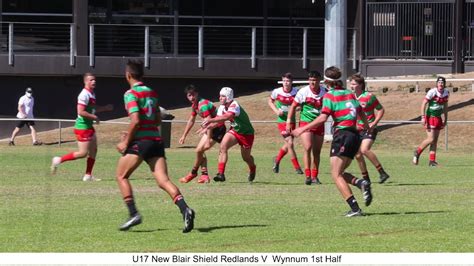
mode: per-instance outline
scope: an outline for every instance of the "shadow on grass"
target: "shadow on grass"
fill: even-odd
[[[175,147],[173,148],[180,149],[194,149],[197,147],[194,145],[195,146],[191,145],[185,145],[183,146]]]
[[[55,141],[57,142],[45,142],[41,145],[58,145],[59,143],[59,141]],[[62,139],[61,144],[67,143],[76,142],[76,140],[63,140]]]
[[[205,233],[211,232],[215,230],[228,229],[240,228],[257,227],[267,227],[267,225],[252,224],[248,225],[234,225],[220,226],[216,226],[204,228],[200,228],[194,229],[200,232]]]
[[[127,231],[124,232],[137,233],[149,233],[161,231],[165,231],[168,229],[147,229],[149,230],[142,229],[140,230],[135,229]]]
[[[290,186],[299,186],[303,184],[304,183],[290,183],[282,181],[283,182],[278,182],[260,181],[249,182],[247,181],[233,181],[235,182],[230,182],[228,183],[239,184],[243,184],[256,185],[254,186],[261,185],[273,185]]]
[[[445,185],[444,183],[385,183],[384,186],[428,186]]]
[[[430,214],[445,213],[450,211],[426,211],[416,212],[412,212],[408,211],[410,212],[390,212],[372,213],[365,213],[364,217],[365,216],[379,216],[392,215],[411,215],[416,214],[414,215],[421,214]]]

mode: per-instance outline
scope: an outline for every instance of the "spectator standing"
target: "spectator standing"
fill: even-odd
[[[27,119],[34,119],[33,111],[34,105],[34,101],[33,92],[32,88],[28,87],[25,92],[25,95],[19,98],[18,105],[18,109],[17,118],[21,119],[25,119],[18,122],[15,128],[12,133],[12,135],[9,142],[9,146],[16,146],[14,141],[21,128],[26,125],[30,128],[32,140],[32,143],[34,146],[43,144],[37,140],[37,135],[36,131],[34,127],[36,122]]]

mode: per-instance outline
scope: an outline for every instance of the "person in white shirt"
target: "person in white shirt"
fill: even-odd
[[[33,91],[31,88],[27,88],[25,94],[19,100],[18,105],[18,109],[17,118],[26,119],[19,121],[12,133],[12,135],[10,139],[9,146],[15,146],[14,140],[16,136],[24,125],[26,125],[30,128],[33,145],[41,145],[42,143],[37,140],[36,131],[34,127],[35,124],[34,121],[27,119],[34,119],[33,112],[34,102]]]

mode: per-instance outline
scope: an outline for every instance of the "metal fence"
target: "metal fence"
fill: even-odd
[[[465,59],[469,61],[474,59],[474,45],[473,47],[474,41],[474,0],[466,0],[465,13],[466,11],[466,38],[464,43]]]
[[[35,23],[18,23],[1,23],[0,41],[1,47],[0,52],[4,53],[8,52],[10,48],[17,53],[45,53],[54,52],[67,53],[70,49],[71,24],[43,23],[39,24]]]
[[[149,50],[150,55],[170,54],[179,55],[197,55],[201,45],[204,55],[221,55],[248,56],[252,54],[252,49],[255,49],[255,55],[264,56],[302,57],[305,44],[308,50],[307,56],[316,57],[324,57],[324,28],[280,27],[223,26],[190,26],[182,25],[178,26],[170,25],[127,25],[91,24],[94,29],[94,44],[96,56],[107,55],[119,56],[128,55],[143,55],[145,39],[148,38]],[[305,33],[307,35],[306,44],[304,37]],[[254,42],[255,48],[251,47]],[[202,44],[199,43],[202,37]]]
[[[403,59],[415,58],[420,59],[453,60],[454,12],[454,1],[437,2],[429,1],[425,2],[369,2],[366,6],[366,57],[370,59],[380,58]]]
[[[254,61],[258,57],[274,57],[297,58],[302,60],[302,67],[306,68],[307,59],[316,58],[320,59],[324,57],[324,27],[236,26],[201,26],[179,25],[145,25],[115,24],[89,24],[89,47],[90,65],[94,66],[96,56],[119,56],[144,57],[146,63],[150,57],[171,56],[197,56],[201,62],[203,56],[218,56],[222,58],[247,57]],[[0,22],[1,27],[0,38],[0,53],[8,53],[10,66],[14,64],[14,55],[27,53],[36,54],[69,54],[71,67],[75,64],[76,48],[76,30],[74,24],[60,23],[34,23]],[[355,62],[357,57],[355,46],[357,42],[355,29],[350,28],[347,32],[348,40],[347,56]]]

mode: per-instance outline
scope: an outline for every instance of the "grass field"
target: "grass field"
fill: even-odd
[[[180,212],[164,192],[158,189],[144,165],[132,177],[138,207],[144,218],[144,222],[127,233],[116,230],[128,215],[113,177],[118,154],[111,144],[102,145],[94,172],[102,181],[93,183],[80,181],[86,164],[84,160],[69,162],[61,165],[56,176],[49,175],[50,158],[75,149],[75,143],[69,143],[60,148],[53,146],[32,147],[28,146],[1,147],[0,204],[0,252],[474,252],[474,213],[472,209],[474,202],[474,166],[472,154],[441,151],[438,156],[442,168],[428,168],[425,153],[417,167],[410,165],[411,151],[381,150],[375,149],[386,169],[392,176],[386,184],[373,184],[374,201],[370,207],[364,207],[361,192],[355,188],[354,193],[367,216],[346,219],[343,215],[348,209],[329,176],[328,144],[324,145],[321,167],[322,186],[305,186],[302,177],[294,174],[287,157],[282,163],[280,174],[272,174],[270,161],[276,152],[274,145],[259,145],[253,152],[258,166],[256,182],[252,185],[246,182],[246,168],[237,149],[233,149],[226,173],[228,180],[224,183],[212,183],[204,185],[194,183],[178,184],[189,205],[196,210],[195,230],[188,234],[181,234],[182,224]],[[177,179],[187,173],[194,157],[193,148],[175,148],[167,150],[170,177],[177,183]],[[211,174],[215,174],[217,150],[209,152]],[[378,179],[371,165],[372,180]],[[354,164],[350,168],[353,173],[359,173]]]

